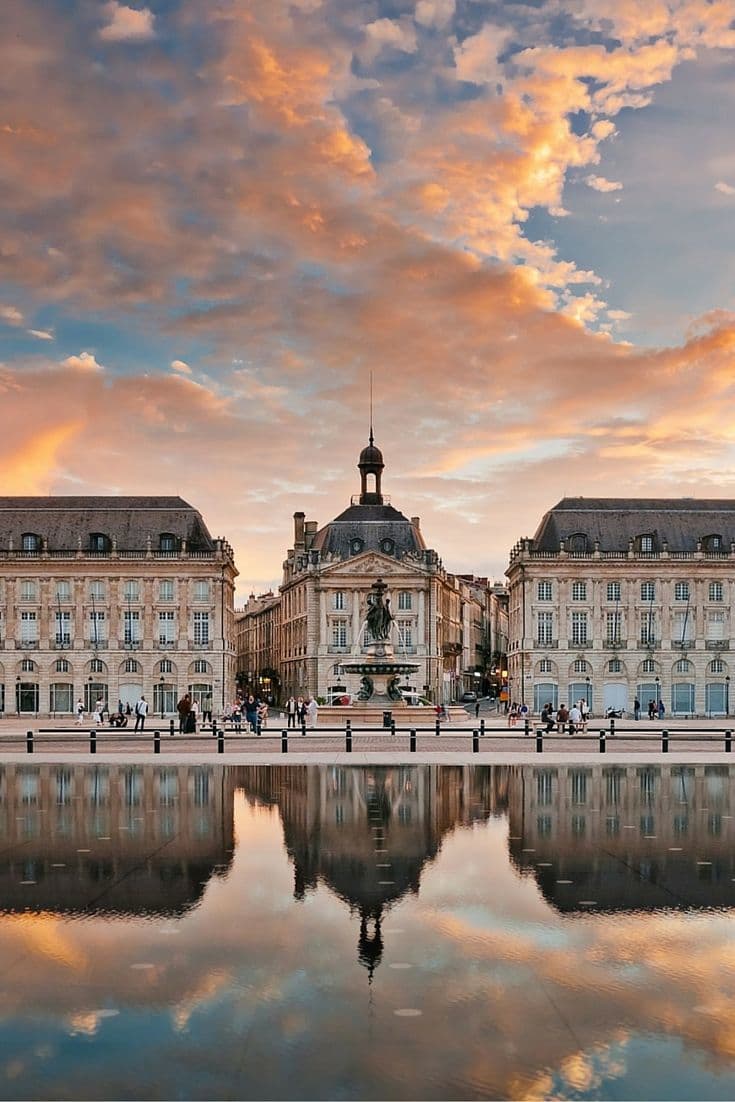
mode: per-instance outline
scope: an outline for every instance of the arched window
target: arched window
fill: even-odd
[[[681,659],[674,664],[674,672],[678,674],[686,674],[692,671],[692,663],[686,659]]]
[[[167,659],[162,659],[159,664],[159,668],[161,673],[171,673],[173,670],[173,664],[171,660]]]
[[[101,660],[97,659],[92,659],[90,662],[90,671],[93,673],[102,673],[105,669],[104,664]]]
[[[714,673],[724,673],[725,669],[725,665],[722,659],[717,658],[712,660],[709,665],[709,672]]]
[[[69,672],[71,669],[71,665],[69,661],[65,658],[61,658],[56,661],[55,666],[55,671],[60,673],[65,672]]]
[[[573,672],[578,673],[586,673],[588,669],[588,663],[583,659],[576,659],[573,664]]]
[[[161,533],[159,537],[159,550],[165,552],[175,552],[178,548],[178,541],[176,536],[171,533]]]
[[[548,659],[541,659],[538,664],[538,673],[552,673],[552,662]]]
[[[622,664],[620,659],[615,658],[610,660],[608,664],[608,671],[611,673],[620,673],[622,669]]]
[[[704,550],[717,553],[723,551],[724,543],[722,535],[718,533],[713,533],[703,537],[701,541]]]
[[[655,536],[651,533],[644,533],[638,536],[637,543],[639,552],[643,554],[649,553],[653,553],[655,549]]]
[[[35,663],[32,659],[26,658],[21,661],[21,670],[24,672],[30,672],[35,671],[36,667]]]
[[[139,673],[141,669],[140,663],[134,659],[126,659],[124,663],[124,672],[129,673]]]
[[[655,673],[656,669],[656,665],[655,660],[651,659],[645,659],[642,664],[642,673]]]
[[[202,659],[197,659],[194,663],[194,673],[209,673],[209,665],[207,661]]]
[[[32,533],[24,533],[21,538],[22,542],[21,544],[23,552],[35,552],[41,550],[41,538],[38,534]]]
[[[106,552],[110,550],[111,544],[110,537],[103,533],[90,533],[89,540],[89,549],[93,552]]]
[[[588,548],[588,538],[586,534],[577,532],[570,535],[567,542],[569,551],[579,553],[586,552]]]

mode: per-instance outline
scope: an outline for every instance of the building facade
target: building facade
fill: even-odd
[[[4,713],[70,715],[80,698],[89,712],[101,696],[112,710],[146,696],[152,713],[171,714],[181,693],[189,690],[202,705],[209,696],[217,710],[233,693],[235,664],[234,581],[237,573],[229,543],[210,535],[199,512],[180,498],[134,497],[0,498],[0,708]]]
[[[632,713],[636,697],[645,715],[650,702],[663,702],[666,713],[681,716],[727,716],[730,712],[731,651],[735,648],[735,623],[732,610],[735,597],[735,502],[688,499],[572,499],[563,499],[544,516],[533,539],[522,539],[512,551],[508,568],[510,629],[509,670],[511,697],[538,712],[543,705],[586,699],[595,714],[610,708]]]
[[[252,693],[274,702],[281,698],[281,596],[270,591],[258,596],[251,594],[242,610],[236,612],[237,656],[237,687],[243,693]]]
[[[465,689],[484,681],[485,663],[494,646],[487,633],[503,616],[497,594],[487,580],[456,576],[446,571],[437,552],[425,546],[418,516],[407,518],[382,493],[383,456],[370,435],[370,443],[361,453],[358,465],[362,487],[347,509],[321,529],[302,512],[294,513],[294,543],[284,562],[280,604],[280,670],[283,696],[314,694],[328,701],[355,688],[346,682],[341,663],[348,657],[366,654],[370,638],[366,625],[367,597],[373,582],[380,576],[387,585],[393,613],[392,640],[395,656],[416,663],[416,672],[406,678],[402,688],[411,695],[445,703],[457,700]],[[239,655],[240,669],[251,668],[249,653]]]

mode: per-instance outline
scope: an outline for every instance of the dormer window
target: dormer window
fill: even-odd
[[[38,534],[32,533],[24,533],[22,536],[22,550],[25,552],[36,552],[41,550],[41,538]]]
[[[569,551],[578,553],[587,551],[588,547],[588,539],[585,533],[574,533],[569,536],[567,543]]]
[[[89,539],[89,549],[93,552],[105,552],[110,550],[111,543],[109,538],[106,534],[100,533],[91,533]]]
[[[363,550],[364,546],[364,542],[360,537],[356,537],[351,539],[350,544],[351,552],[354,554],[359,554]]]
[[[159,550],[163,552],[176,552],[178,544],[177,537],[170,533],[162,533],[159,537]]]
[[[395,544],[393,540],[389,538],[384,538],[381,542],[380,546],[383,553],[388,555],[393,554],[395,548]]]
[[[651,534],[642,534],[639,538],[639,549],[641,553],[652,553],[654,550],[654,536]]]
[[[721,552],[723,549],[723,537],[719,534],[710,534],[703,538],[702,543],[705,550],[711,552]]]

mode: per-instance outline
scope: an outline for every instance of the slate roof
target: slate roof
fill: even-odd
[[[332,521],[317,532],[311,546],[323,554],[346,559],[357,553],[353,548],[352,541],[359,538],[362,542],[361,551],[374,550],[384,554],[383,541],[392,540],[393,550],[389,553],[399,558],[407,553],[425,551],[425,544],[419,528],[390,504],[357,504],[349,507]]]
[[[659,551],[665,541],[670,552],[695,552],[698,541],[714,535],[721,536],[722,550],[729,551],[730,542],[735,540],[735,500],[677,498],[564,498],[544,515],[534,537],[534,550],[557,552],[562,539],[566,541],[574,534],[586,535],[590,551],[598,540],[601,551],[626,551],[630,541],[647,534],[654,535],[654,549]]]
[[[215,544],[199,512],[179,497],[59,496],[55,497],[0,497],[0,549],[7,549],[11,540],[15,550],[21,550],[22,535],[32,533],[46,540],[49,550],[77,550],[80,537],[83,549],[88,548],[90,535],[94,532],[116,538],[118,550],[145,550],[149,535],[156,550],[160,534],[170,534],[187,541],[189,551],[215,551]]]

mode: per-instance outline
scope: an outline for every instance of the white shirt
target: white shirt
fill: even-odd
[[[136,706],[137,714],[143,716],[147,715],[148,707],[148,703],[141,698],[138,702]]]
[[[580,723],[582,719],[582,715],[580,710],[578,706],[574,705],[569,712],[569,721],[574,724]]]

